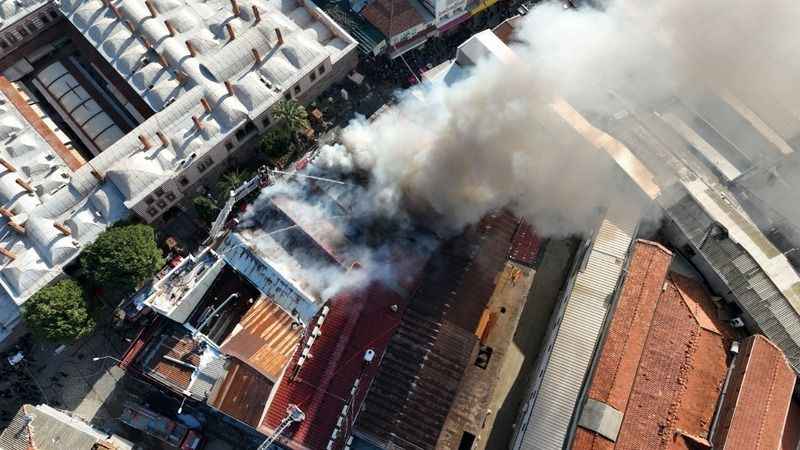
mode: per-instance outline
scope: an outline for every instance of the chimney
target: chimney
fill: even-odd
[[[69,236],[71,233],[69,229],[64,225],[60,223],[56,222],[54,222],[53,226],[65,236]]]
[[[203,107],[204,108],[206,113],[211,113],[212,110],[210,105],[208,101],[204,97],[200,99],[200,102]]]
[[[165,69],[170,67],[169,66],[168,62],[165,58],[163,54],[159,54],[159,62]]]
[[[169,143],[166,137],[161,131],[157,131],[157,136],[160,140],[162,144],[163,147],[167,147],[169,144]]]
[[[90,173],[94,176],[97,180],[102,182],[104,178],[102,174],[96,170],[92,169]]]
[[[255,60],[256,64],[260,63],[261,61],[261,57],[257,49],[253,48],[251,50]]]
[[[283,39],[282,34],[279,28],[275,28],[275,30],[277,38],[277,46],[281,46],[284,42]]]
[[[5,167],[7,171],[11,172],[15,172],[17,170],[15,166],[5,159],[4,158],[0,158],[0,165],[1,165]]]
[[[229,41],[231,41],[235,40],[236,37],[235,32],[231,24],[229,23],[226,24],[226,29],[229,37]]]
[[[234,92],[232,83],[229,81],[227,80],[223,82],[225,86],[229,95],[233,97],[235,97],[235,93]]]
[[[203,129],[203,125],[202,123],[197,116],[192,116],[192,119],[194,123],[198,130],[202,130]]]
[[[124,24],[132,34],[133,33],[135,32],[135,29],[133,25],[129,20],[125,20],[124,23]]]
[[[157,16],[157,12],[150,0],[145,0],[145,4],[147,7],[150,13],[152,18],[158,17]]]
[[[231,0],[231,4],[234,18],[235,17],[239,17],[240,15],[240,9],[237,0]]]
[[[150,143],[146,136],[142,135],[139,135],[138,138],[142,144],[144,148],[144,150],[149,150],[151,147]]]
[[[25,227],[13,221],[9,221],[7,225],[19,234],[25,234]]]
[[[164,23],[170,35],[170,36],[174,37],[176,35],[176,31],[173,26],[169,20],[165,20]]]
[[[197,56],[197,52],[189,40],[185,41],[186,46],[192,58]]]
[[[121,18],[121,15],[119,9],[114,5],[110,3],[108,5],[109,7],[113,13],[117,18]]]
[[[176,78],[179,83],[179,84],[183,84],[186,80],[186,75],[180,70],[176,70],[175,75]]]
[[[30,183],[25,181],[20,178],[16,178],[15,182],[29,193],[33,193],[35,191],[34,190]]]
[[[16,255],[12,252],[4,247],[0,247],[0,254],[1,254],[6,257],[13,261],[14,260],[16,259]]]
[[[141,37],[143,44],[147,49],[152,49],[152,46],[148,39],[144,38],[146,37]]]
[[[0,207],[0,215],[1,215],[7,218],[12,218],[14,215],[14,213],[10,210],[6,208]]]
[[[261,19],[260,11],[256,5],[253,5],[252,8],[253,14],[255,19],[254,24],[256,24],[260,23]]]

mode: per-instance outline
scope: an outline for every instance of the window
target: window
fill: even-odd
[[[458,448],[458,450],[471,450],[474,444],[476,436],[474,434],[464,431],[461,438]]]
[[[287,91],[284,95],[285,100],[287,100],[287,101],[292,99],[292,95],[290,91]]]
[[[301,90],[301,87],[298,85],[294,87],[294,94],[296,95],[300,94]]]
[[[10,33],[7,35],[7,39],[9,43],[13,44],[17,42],[19,40],[12,34],[14,33]]]
[[[166,194],[166,197],[167,201],[171,202],[175,201],[176,197],[176,195],[172,192],[170,192]]]
[[[49,12],[49,16],[53,19],[56,19],[58,17],[58,13],[54,10],[52,10]]]
[[[22,27],[17,28],[17,32],[18,32],[20,36],[24,38],[24,37],[28,36],[29,33],[28,32],[25,28],[21,26]]]
[[[265,116],[263,120],[262,121],[262,126],[266,128],[270,126],[271,122],[269,116]]]
[[[159,201],[155,204],[160,208],[165,208],[167,205],[166,201],[162,199],[161,200],[157,200]]]
[[[152,207],[148,209],[147,210],[147,214],[152,217],[154,217],[158,215],[158,211],[156,208]]]
[[[227,151],[229,151],[233,150],[234,146],[234,144],[230,141],[229,141],[225,143],[225,147]]]
[[[309,76],[310,81],[313,82],[316,80],[317,76],[315,72],[311,72]]]
[[[480,349],[475,361],[476,366],[482,369],[487,369],[493,350],[490,346],[481,345]]]
[[[145,198],[145,203],[148,205],[152,205],[154,201],[155,200],[151,197],[149,196]]]
[[[0,40],[0,48],[5,49],[9,47],[8,43],[4,40]]]
[[[202,173],[214,164],[214,161],[209,157],[199,163],[197,167],[199,172]]]
[[[324,65],[322,66],[320,66],[318,72],[321,75],[325,73],[325,69],[326,70]]]
[[[189,182],[188,178],[184,177],[182,177],[179,182],[181,186],[185,186],[189,184]]]
[[[27,30],[28,30],[32,33],[36,33],[38,27],[35,22],[31,22],[26,25]]]
[[[164,193],[164,192],[163,188],[158,187],[154,192],[154,193],[157,197],[161,197]]]
[[[50,22],[50,18],[47,15],[43,14],[40,16],[40,20],[44,23],[46,24]]]

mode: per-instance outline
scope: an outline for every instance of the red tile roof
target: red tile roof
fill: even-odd
[[[796,379],[795,374],[781,350],[760,334],[746,339],[737,358],[720,415],[719,425],[714,440],[716,449],[725,450],[747,449],[758,450],[770,450],[780,448],[783,431],[790,405],[791,396]]]
[[[424,19],[409,0],[373,0],[361,11],[361,15],[374,26],[380,30],[387,38],[390,38],[423,23]]]
[[[330,309],[321,328],[321,334],[317,337],[310,350],[312,356],[293,377],[304,343],[298,348],[280,384],[260,429],[265,432],[270,433],[277,428],[286,415],[287,408],[291,403],[299,406],[306,416],[306,420],[289,428],[283,435],[290,439],[280,441],[291,448],[321,449],[326,447],[345,404],[349,402],[348,430],[370,383],[377,370],[377,364],[400,320],[400,313],[390,311],[390,306],[395,303],[402,309],[406,301],[393,291],[376,282],[365,289],[336,296],[330,303]],[[364,364],[364,354],[371,349],[376,353],[373,363],[368,365]],[[351,400],[350,393],[357,378],[360,386]],[[335,442],[334,448],[341,448],[343,444],[341,432]]]
[[[535,264],[542,242],[541,238],[537,235],[531,226],[523,219],[519,224],[512,240],[509,252],[509,259],[530,266]]]
[[[224,342],[221,347],[224,353],[245,362],[273,382],[277,381],[289,361],[299,342],[302,330],[300,326],[294,326],[294,322],[290,315],[284,311],[275,303],[268,299],[262,298],[251,307],[228,338]]]
[[[636,245],[622,290],[588,390],[589,397],[609,405],[624,414],[616,443],[581,426],[577,429],[572,448],[576,450],[601,449],[683,449],[707,447],[709,430],[728,367],[728,348],[732,331],[715,317],[715,309],[709,295],[698,281],[675,274],[667,275],[672,253],[657,244],[639,240]]]

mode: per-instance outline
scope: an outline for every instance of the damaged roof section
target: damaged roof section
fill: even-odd
[[[518,220],[506,213],[500,212],[487,217],[479,225],[445,244],[429,261],[417,290],[413,295],[396,332],[389,344],[355,427],[356,435],[384,448],[393,446],[431,449],[435,447],[455,400],[467,366],[472,363],[472,353],[479,340],[475,333],[494,290],[496,277],[506,264],[513,235],[517,229]]]

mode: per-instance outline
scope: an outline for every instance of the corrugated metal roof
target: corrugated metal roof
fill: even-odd
[[[245,362],[273,382],[277,382],[299,342],[302,330],[300,326],[295,326],[295,321],[275,303],[267,299],[261,299],[251,307],[234,331],[221,346],[222,351]]]
[[[529,402],[519,421],[514,442],[514,449],[556,450],[562,448],[569,432],[575,406],[580,396],[584,380],[592,361],[597,342],[600,337],[611,300],[617,285],[638,223],[639,215],[637,211],[620,206],[613,206],[608,210],[585,259],[585,267],[576,276],[572,287],[564,301],[563,314],[558,327],[548,339],[553,341],[553,347],[548,359],[538,364],[544,364],[544,372],[540,385],[531,387]]]
[[[665,209],[680,231],[693,243],[699,254],[710,266],[731,292],[722,294],[732,296],[737,303],[753,320],[758,328],[786,354],[796,371],[800,371],[800,313],[798,309],[798,276],[785,257],[775,249],[749,219],[731,206],[723,207],[724,199],[718,198],[719,194],[700,182],[684,184],[662,202],[668,202]]]

